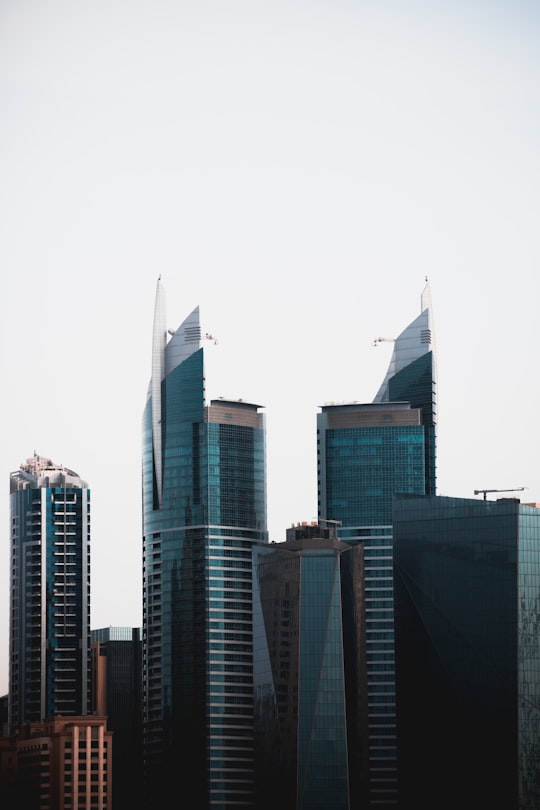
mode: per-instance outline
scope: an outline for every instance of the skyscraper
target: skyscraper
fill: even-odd
[[[352,622],[361,626],[362,648],[357,656],[350,659],[349,678],[354,678],[359,704],[349,703],[350,744],[349,749],[352,807],[358,802],[370,808],[395,808],[398,802],[394,637],[392,497],[395,492],[422,494],[434,492],[436,483],[435,457],[436,389],[433,331],[428,288],[422,294],[420,314],[396,339],[388,371],[373,404],[324,405],[317,417],[318,489],[319,519],[339,521],[338,538],[350,544],[357,543],[363,547],[364,582],[356,595],[356,610],[346,612]],[[358,630],[351,626],[349,636],[358,635]]]
[[[260,406],[243,401],[205,400],[205,374],[199,311],[195,309],[168,340],[163,287],[158,280],[155,308],[151,379],[143,419],[143,662],[144,746],[147,806],[161,808],[169,803],[171,792],[179,786],[194,808],[234,808],[254,806],[252,545],[267,541],[265,425]]]
[[[43,457],[35,455],[10,476],[10,526],[11,548],[9,713],[9,726],[12,734],[22,723],[37,722],[60,715],[85,715],[89,712],[91,688],[90,677],[90,491],[87,484],[74,472]]]
[[[394,499],[394,533],[398,734],[403,807],[446,810],[503,807],[507,810],[536,810],[540,805],[540,509],[509,499],[490,501],[428,496],[397,495]]]
[[[335,527],[304,523],[287,529],[287,542],[260,546],[254,550],[256,585],[254,597],[256,726],[258,735],[259,773],[264,790],[258,803],[259,810],[279,807],[283,810],[349,810],[349,775],[346,709],[346,643],[344,638],[342,617],[345,607],[346,592],[342,585],[341,556],[354,556],[350,570],[361,561],[360,547],[338,541]]]

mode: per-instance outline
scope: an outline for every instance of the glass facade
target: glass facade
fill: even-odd
[[[394,648],[393,562],[392,555],[392,496],[394,492],[425,493],[425,435],[419,411],[402,404],[385,403],[377,405],[324,406],[318,418],[319,510],[323,518],[339,522],[338,537],[350,544],[359,544],[363,549],[363,586],[356,591],[357,608],[345,614],[347,622],[358,623],[360,614],[363,627],[360,650],[349,676],[363,686],[364,701],[359,708],[354,702],[350,708],[355,713],[350,725],[356,729],[350,748],[351,794],[370,807],[396,807],[398,799]],[[349,632],[355,634],[354,626]]]
[[[215,400],[205,404],[203,353],[197,311],[193,311],[167,344],[158,325],[154,324],[153,374],[164,374],[158,386],[152,378],[143,421],[143,665],[144,741],[147,807],[165,807],[179,784],[193,807],[234,808],[254,806],[253,643],[251,550],[254,543],[266,542],[266,474],[264,417],[258,406],[241,401]],[[156,320],[163,316],[162,292],[158,284]]]
[[[531,810],[540,806],[540,761],[538,755],[540,720],[540,652],[538,631],[540,618],[540,510],[510,499],[491,502],[428,496],[420,498],[401,495],[394,498],[394,544],[395,566],[397,697],[401,784],[405,805],[424,810],[436,806],[445,810],[458,806],[464,810],[499,806],[511,810]]]
[[[22,723],[37,722],[60,715],[85,715],[89,712],[91,697],[90,664],[90,490],[77,474],[40,456],[34,456],[10,476],[10,525],[11,547],[9,716],[9,724],[12,734]]]
[[[426,494],[436,492],[436,372],[431,305],[427,286],[422,295],[421,312],[397,338],[386,376],[372,404],[324,405],[317,417],[318,507],[319,519],[337,523],[339,539],[362,548],[361,581],[349,597],[352,601],[345,613],[345,636],[356,641],[346,669],[348,702],[350,791],[353,805],[371,808],[396,808],[399,804],[395,677],[392,500],[394,493]],[[346,576],[349,563],[345,554],[342,559],[342,575]]]
[[[288,530],[286,543],[257,548],[254,555],[256,591],[255,598],[255,652],[256,726],[258,732],[260,781],[265,786],[256,804],[260,808],[280,807],[284,810],[325,810],[330,807],[340,810],[349,810],[346,700],[345,695],[345,642],[342,623],[342,589],[340,557],[351,548],[330,538],[317,525]]]

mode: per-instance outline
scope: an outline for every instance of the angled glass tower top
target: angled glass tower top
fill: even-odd
[[[351,805],[382,810],[395,810],[398,803],[397,767],[397,740],[394,668],[393,605],[392,498],[395,493],[435,494],[436,478],[435,428],[436,424],[436,390],[433,327],[428,286],[422,294],[420,314],[406,327],[395,341],[390,365],[373,403],[324,404],[317,418],[318,498],[319,520],[337,522],[339,539],[363,548],[363,580],[355,605],[355,621],[360,622],[358,656],[351,694],[362,694],[366,714],[354,716],[354,705],[348,705],[349,722],[357,729],[349,738]]]
[[[385,377],[374,400],[375,403],[388,401],[392,399],[390,391],[390,383],[393,378],[411,364],[428,354],[432,355],[432,377],[435,382],[436,368],[434,346],[434,333],[431,300],[429,286],[427,282],[421,296],[421,312],[401,333],[394,341],[394,348],[390,363]]]
[[[201,333],[198,307],[197,306],[172,335],[170,341],[167,335],[172,333],[167,330],[165,294],[159,278],[158,280],[155,302],[152,353],[152,376],[149,386],[147,399],[152,401],[152,430],[155,482],[158,506],[161,506],[163,493],[162,460],[162,443],[163,437],[162,424],[162,384],[166,377],[192,355],[201,348]]]
[[[266,496],[265,418],[260,406],[241,400],[206,400],[204,354],[198,307],[194,309],[175,331],[166,330],[164,290],[158,280],[154,316],[151,377],[143,415],[142,480],[143,497],[143,651],[145,783],[148,809],[169,806],[171,793],[182,783],[194,807],[226,810],[230,807],[254,807],[254,776],[252,612],[252,545],[267,541]],[[240,737],[244,754],[241,774],[235,759]]]
[[[427,282],[421,297],[421,312],[401,333],[394,341],[394,349],[386,375],[373,403],[396,402],[408,402],[412,408],[420,409],[422,422],[425,432],[425,458],[426,494],[436,494],[436,432],[437,410],[437,375],[433,318],[429,286]]]

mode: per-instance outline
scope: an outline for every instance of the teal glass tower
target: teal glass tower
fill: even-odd
[[[503,807],[507,810],[536,810],[540,805],[540,508],[511,499],[484,501],[446,497],[399,495],[394,498],[394,530],[398,735],[401,791],[404,807],[474,810],[481,807]]]
[[[90,654],[90,491],[87,484],[75,472],[44,457],[35,455],[10,476],[10,538],[11,542],[9,728],[12,734],[24,723],[37,722],[58,716],[77,716],[89,714],[91,705]]]
[[[260,406],[242,401],[214,400],[206,404],[204,360],[198,307],[170,337],[166,327],[164,291],[158,280],[155,310],[151,378],[143,420],[143,721],[146,807],[161,808],[170,804],[171,798],[179,789],[193,808],[229,809],[254,806],[252,545],[267,541],[266,494],[265,421]]]
[[[436,371],[433,329],[429,291],[427,285],[422,295],[420,315],[396,338],[389,370],[372,404],[324,405],[317,417],[318,493],[319,520],[338,521],[338,537],[347,543],[360,545],[363,553],[363,585],[356,591],[354,609],[347,612],[351,627],[344,632],[350,637],[362,639],[349,658],[349,682],[356,684],[353,693],[358,697],[348,703],[350,784],[352,806],[384,809],[397,808],[399,800],[397,749],[394,632],[392,500],[394,493],[434,493],[436,484]]]

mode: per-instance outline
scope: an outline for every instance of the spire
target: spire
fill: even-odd
[[[201,332],[198,306],[193,310],[176,331],[166,328],[166,298],[160,275],[157,281],[154,313],[152,355],[152,373],[148,393],[152,400],[152,423],[153,451],[158,501],[161,508],[162,498],[162,382],[171,372],[201,347]]]
[[[162,442],[161,385],[164,375],[164,369],[165,349],[167,341],[166,322],[166,310],[165,293],[161,283],[161,274],[157,282],[154,314],[152,356],[152,372],[150,388],[152,399],[152,427],[154,462],[159,506],[161,506],[162,498]]]
[[[380,388],[374,400],[375,403],[389,400],[389,380],[407,366],[428,352],[433,352],[433,366],[435,374],[435,362],[434,335],[430,289],[426,276],[426,283],[421,296],[421,313],[401,333],[394,341],[394,349],[386,375]]]

